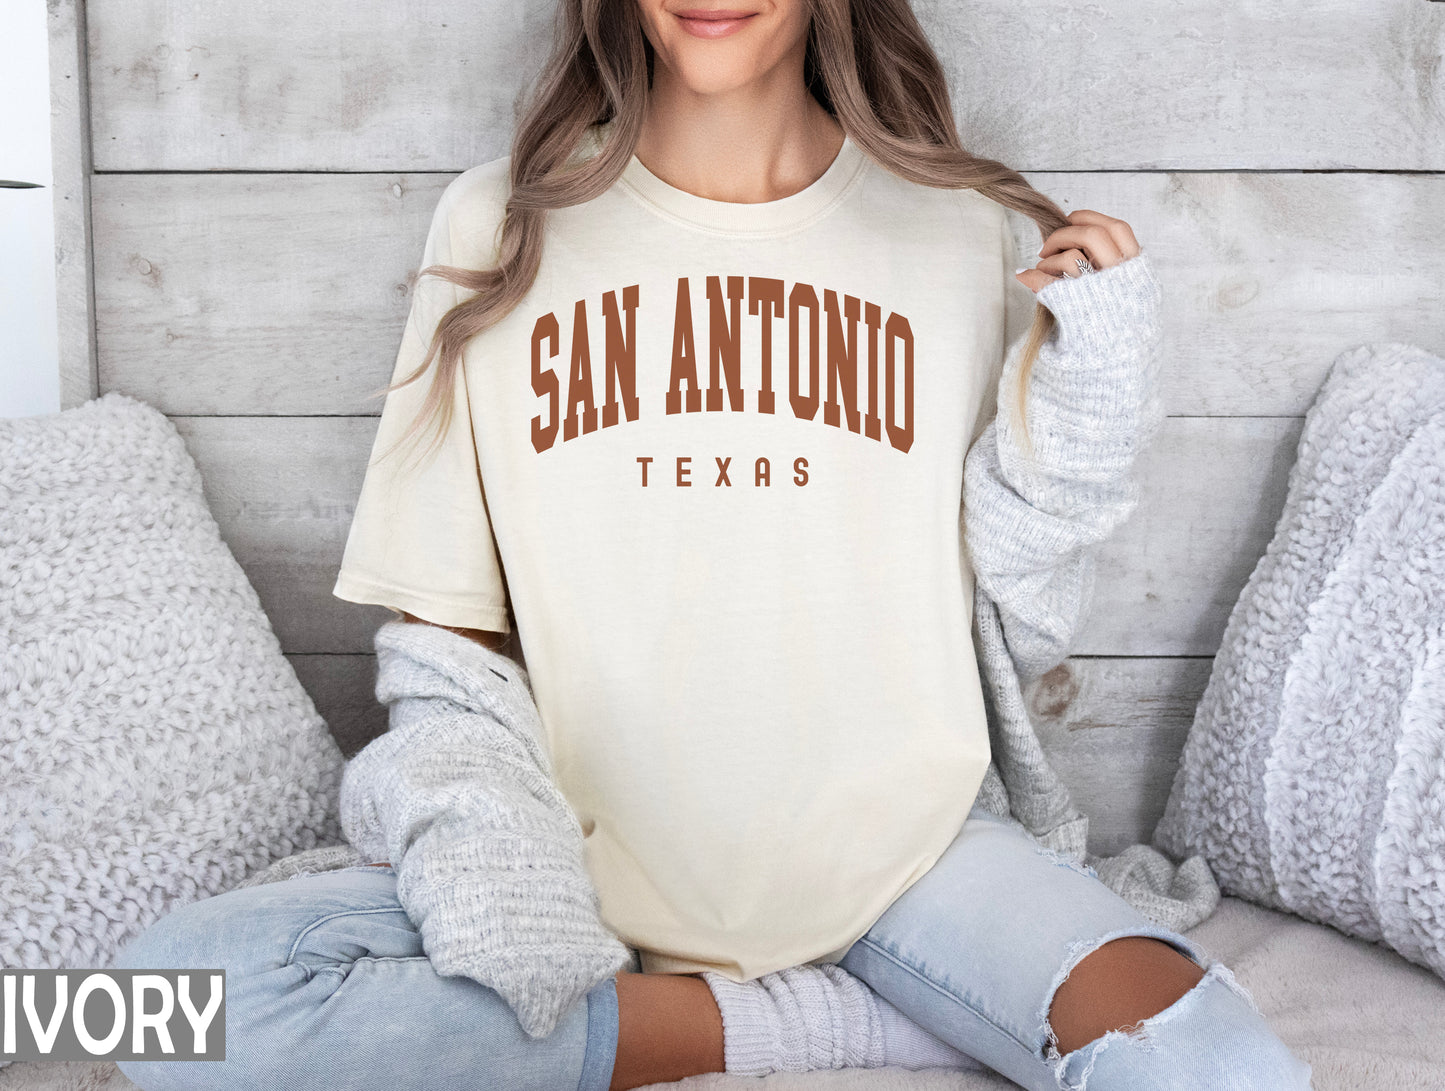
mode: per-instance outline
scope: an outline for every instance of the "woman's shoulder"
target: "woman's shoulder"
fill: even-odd
[[[503,155],[465,170],[451,180],[444,190],[441,199],[456,220],[499,218],[505,205],[510,188],[510,155]]]
[[[468,168],[451,180],[444,190],[438,204],[438,217],[444,217],[454,238],[463,243],[495,244],[495,236],[502,222],[511,187],[510,170],[512,155],[506,154]],[[595,154],[599,146],[596,139],[603,127],[595,126],[579,144],[574,156],[579,159]]]
[[[448,203],[459,218],[475,220],[500,219],[510,191],[510,176],[511,154],[506,154],[469,168],[454,178],[443,193],[443,201]],[[599,151],[601,138],[608,128],[606,122],[592,125],[571,157],[578,160],[589,157]]]
[[[984,219],[1000,224],[1005,221],[1010,211],[1007,206],[976,188],[969,186],[956,188],[950,191],[961,207]]]
[[[962,249],[976,250],[1001,237],[1004,207],[975,189],[931,184],[909,178],[876,164],[868,172],[868,177],[861,189],[860,214],[886,228],[893,239],[928,249],[955,251]]]
[[[433,231],[444,229],[451,256],[448,263],[476,267],[493,263],[510,187],[510,155],[505,155],[466,169],[451,180],[441,193],[433,220]]]

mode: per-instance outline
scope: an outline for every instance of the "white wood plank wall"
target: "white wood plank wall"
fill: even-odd
[[[1168,423],[1144,461],[1145,501],[1101,557],[1096,606],[1073,658],[1030,691],[1037,719],[1093,822],[1093,849],[1104,853],[1151,835],[1228,616],[1278,517],[1303,415],[1334,356],[1363,341],[1406,340],[1444,351],[1445,4],[1428,0],[1116,0],[1108,5],[1080,0],[919,0],[918,7],[952,75],[959,126],[969,147],[1018,167],[1065,208],[1092,207],[1128,219],[1155,257],[1166,292]],[[362,394],[387,380],[407,309],[406,288],[438,193],[460,170],[506,153],[517,93],[543,57],[552,5],[436,0],[423,5],[374,0],[197,4],[175,0],[91,0],[86,9],[98,391],[120,390],[153,403],[174,419],[200,466],[222,531],[258,589],[293,664],[348,751],[385,726],[372,692],[371,632],[389,614],[329,596],[378,411]],[[1022,219],[1018,231],[1033,252],[1038,233]]]

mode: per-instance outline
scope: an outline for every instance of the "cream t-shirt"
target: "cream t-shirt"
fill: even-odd
[[[991,756],[972,631],[973,577],[962,539],[962,476],[966,451],[992,414],[1005,345],[1027,320],[1033,296],[1012,277],[1015,253],[1004,207],[972,190],[942,190],[910,183],[873,164],[849,138],[824,175],[798,193],[756,205],[709,200],[669,185],[633,157],[619,181],[594,201],[550,213],[540,274],[519,307],[468,345],[456,388],[456,415],[441,455],[420,470],[374,459],[416,413],[430,376],[387,396],[333,593],[341,599],[389,606],[443,625],[517,631],[560,787],[576,811],[605,922],[640,953],[645,972],[716,971],[740,981],[804,962],[838,959],[943,852],[965,821]],[[441,196],[421,260],[477,268],[494,264],[509,174],[506,156],[464,171]],[[413,371],[440,316],[463,295],[448,281],[419,280],[392,379]]]

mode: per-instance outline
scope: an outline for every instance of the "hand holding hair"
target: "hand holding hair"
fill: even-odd
[[[1076,279],[1088,272],[1110,267],[1139,254],[1142,250],[1128,222],[1088,209],[1076,209],[1067,215],[1069,224],[1054,231],[1045,240],[1039,252],[1041,259],[1035,268],[1023,267],[1015,273],[1017,279],[1034,292],[1065,277]],[[1090,269],[1080,266],[1083,261]]]

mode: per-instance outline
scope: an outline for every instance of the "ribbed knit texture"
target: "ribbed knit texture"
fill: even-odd
[[[1093,552],[1134,510],[1141,492],[1132,472],[1137,455],[1157,431],[1164,416],[1157,392],[1160,290],[1145,254],[1087,275],[1049,283],[1034,297],[1055,314],[1056,332],[1044,343],[1030,375],[1026,405],[1033,455],[1027,453],[1013,415],[1021,352],[1010,353],[999,378],[999,413],[985,428],[966,459],[964,504],[966,540],[978,584],[998,608],[1006,644],[1023,683],[1060,663],[1084,619],[1093,591]]]
[[[1063,661],[1088,612],[1094,590],[1094,551],[1135,510],[1141,490],[1133,474],[1137,457],[1157,433],[1164,416],[1157,388],[1161,362],[1160,287],[1146,248],[1132,258],[1079,277],[1065,277],[1044,286],[1033,298],[1051,310],[1057,322],[1032,368],[1027,389],[1027,423],[1033,446],[1030,455],[1014,420],[1023,339],[1011,347],[999,378],[997,411],[966,456],[964,486],[965,542],[976,575],[975,618],[978,657],[988,715],[992,758],[976,800],[992,813],[1015,816],[1039,842],[1093,865],[1104,882],[1156,923],[1183,931],[1213,913],[1221,893],[1202,855],[1175,864],[1155,848],[1140,843],[1109,859],[1087,852],[1087,822],[1046,756],[1028,715],[1022,688]]]
[[[740,983],[715,972],[704,971],[701,975],[712,991],[724,1024],[725,1071],[735,1075],[761,1076],[780,1071],[797,1072],[843,1067],[878,1067],[979,1069],[982,1064],[931,1034],[836,963],[815,963],[788,969]]]
[[[391,620],[377,630],[377,700],[389,706],[390,729],[350,760],[341,784],[341,828],[364,862],[390,860],[397,874],[397,896],[421,934],[424,949],[440,975],[465,975],[495,990],[511,1005],[522,1027],[534,1038],[550,1034],[565,1011],[630,961],[630,951],[601,921],[597,895],[582,861],[582,829],[553,779],[539,717],[524,669],[511,658],[439,626]]]
[[[876,1068],[885,1065],[885,1041],[876,998],[868,986],[833,962],[792,967],[740,983],[715,972],[704,971],[701,975],[712,991],[724,1024],[724,1070],[735,1075],[763,1076],[776,1072],[797,1072],[848,1067]]]

